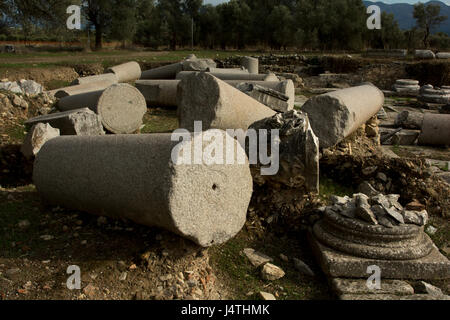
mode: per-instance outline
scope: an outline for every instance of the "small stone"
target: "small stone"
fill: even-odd
[[[420,226],[422,225],[422,219],[418,214],[417,212],[413,211],[404,210],[402,214],[404,218],[405,223],[410,224],[414,224]]]
[[[403,209],[403,207],[398,201],[400,197],[400,195],[392,194],[386,196],[390,204],[390,206],[396,208],[397,210],[402,211]]]
[[[359,185],[358,190],[359,192],[366,195],[367,196],[372,197],[378,195],[379,193],[369,182],[365,181]]]
[[[270,263],[266,263],[262,269],[261,273],[262,277],[264,280],[273,281],[283,278],[285,276],[285,272],[280,268]]]
[[[426,229],[426,231],[429,235],[433,235],[437,232],[437,228],[435,228],[435,227],[430,225],[430,227],[429,225]]]
[[[362,170],[363,175],[367,176],[372,174],[377,171],[378,167],[377,166],[373,166],[371,167],[367,167]]]
[[[369,223],[370,224],[374,225],[378,225],[378,223],[377,219],[375,215],[370,209],[363,207],[357,207],[355,211],[355,214],[364,221]]]
[[[419,225],[424,226],[427,224],[428,224],[428,218],[429,220],[428,212],[425,210],[421,210],[423,211],[417,212],[418,215],[421,219],[421,224]]]
[[[280,254],[280,259],[285,262],[288,262],[289,260],[289,259],[286,255],[282,254]]]
[[[382,194],[378,194],[378,195],[372,197],[371,200],[372,204],[377,205],[379,205],[386,209],[391,207],[389,201],[386,196]]]
[[[387,182],[388,181],[388,177],[386,176],[387,175],[381,172],[380,172],[378,173],[377,174],[377,178],[383,182]]]
[[[127,272],[123,272],[123,274],[122,272],[119,278],[120,281],[125,281],[127,278],[128,273]]]
[[[260,295],[262,299],[267,301],[276,300],[275,296],[272,294],[265,292],[261,292],[263,291],[259,292]]]
[[[359,194],[354,194],[353,197],[355,201],[356,208],[370,208],[369,201],[369,197],[366,195],[362,193],[357,193]]]
[[[337,205],[342,206],[346,205],[351,199],[347,196],[343,197],[335,196],[337,195],[333,195],[329,197],[333,205]]]
[[[396,221],[402,224],[406,223],[405,222],[403,216],[396,208],[392,207],[390,208],[383,208],[387,211],[385,212]]]
[[[20,222],[19,220],[18,226],[19,228],[24,229],[28,228],[30,226],[30,222],[27,220],[21,220]]]
[[[168,274],[164,276],[160,276],[159,280],[160,278],[160,280],[166,282],[164,281],[168,281],[172,279],[174,277],[170,274]]]
[[[45,241],[49,241],[53,239],[54,239],[54,237],[50,235],[44,235],[40,236],[40,240],[41,239]]]
[[[295,269],[301,273],[308,276],[314,277],[315,275],[314,273],[308,265],[301,260],[296,258],[293,259]]]
[[[243,252],[250,261],[253,266],[258,267],[266,263],[271,262],[274,260],[268,256],[258,252],[253,249],[249,248],[247,248],[243,250]]]
[[[419,292],[417,293],[421,293],[428,294],[434,296],[442,296],[444,295],[441,289],[423,281],[420,281],[418,284],[417,289]]]
[[[406,205],[406,210],[416,211],[420,211],[425,210],[425,205],[421,204],[419,201],[415,200]]]

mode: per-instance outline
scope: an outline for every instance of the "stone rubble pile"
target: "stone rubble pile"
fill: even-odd
[[[43,86],[38,83],[32,80],[25,80],[23,79],[19,81],[9,81],[5,79],[0,82],[0,89],[1,89],[15,93],[27,95],[32,96],[37,95],[43,93]]]
[[[448,90],[448,87],[438,88],[436,88],[431,85],[424,85],[420,90],[420,94],[418,98],[420,102],[421,101],[426,103],[443,104],[449,104],[450,102],[450,90]]]

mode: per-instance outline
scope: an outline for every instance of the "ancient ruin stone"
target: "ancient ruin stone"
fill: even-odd
[[[444,114],[434,114],[426,113],[424,117],[422,128],[419,138],[418,143],[422,145],[450,145],[450,115]]]
[[[241,65],[246,69],[247,69],[250,74],[259,74],[259,60],[256,58],[246,56],[241,59]]]
[[[266,263],[263,267],[261,271],[262,278],[265,280],[272,281],[278,280],[284,277],[285,276],[285,272],[280,268],[270,263]]]
[[[245,152],[234,139],[228,139],[224,131],[215,131],[215,141],[224,140],[216,145],[226,155],[226,141],[233,143],[233,150],[238,150],[231,162],[236,164],[187,164],[187,158],[195,159],[195,146],[199,146],[206,153],[211,144],[203,140],[201,135],[191,135],[189,140],[173,142],[171,134],[90,136],[86,137],[68,136],[55,138],[46,143],[37,156],[34,167],[33,180],[41,196],[48,204],[115,218],[126,218],[143,225],[162,227],[189,239],[204,247],[225,242],[237,234],[245,224],[248,207],[252,193],[252,179],[248,163],[238,164],[237,158]]]
[[[421,59],[435,59],[435,54],[430,50],[415,50],[415,57]]]
[[[58,102],[58,108],[63,111],[67,111],[87,107],[99,115],[103,125],[108,131],[118,134],[126,134],[133,133],[139,130],[143,122],[143,117],[147,110],[147,106],[144,96],[134,87],[128,84],[113,84],[105,90],[70,96],[63,98]]]
[[[270,175],[262,177],[263,180],[273,182],[294,188],[304,187],[310,192],[319,192],[319,141],[312,130],[307,114],[294,110],[281,114],[277,114],[272,117],[261,120],[251,125],[250,128],[258,131],[263,129],[268,130],[269,135],[267,141],[271,140],[271,129],[278,129],[280,141],[279,148],[279,157],[280,167],[277,175]],[[259,170],[259,164],[252,169],[253,174],[258,174]]]
[[[313,130],[319,139],[321,148],[328,148],[335,145],[354,132],[361,126],[378,113],[384,103],[384,95],[379,89],[372,85],[363,85],[361,86],[340,90],[311,98],[301,109],[308,114]]]
[[[39,123],[34,125],[30,131],[27,135],[22,145],[21,150],[22,154],[27,158],[30,159],[36,156],[44,144],[48,141],[60,135],[60,130],[52,127],[48,124]]]
[[[173,107],[177,106],[177,91],[178,85],[180,81],[176,80],[138,80],[135,84],[136,88],[142,93],[149,107]]]
[[[201,121],[204,130],[211,128],[224,129],[240,129],[247,130],[250,125],[259,120],[272,116],[276,113],[269,108],[224,82],[209,74],[205,73],[191,73],[188,77],[182,80],[178,86],[178,112],[180,123],[180,127],[194,132],[194,121]]]
[[[95,76],[82,77],[78,78],[72,82],[72,86],[73,85],[94,84],[98,82],[107,81],[107,82],[111,82],[111,84],[117,83],[119,81],[118,80],[117,76],[113,73],[105,73],[107,74],[93,75]]]
[[[253,266],[258,267],[269,262],[273,262],[273,259],[268,256],[256,251],[255,250],[250,248],[247,248],[242,251],[249,260]]]
[[[129,82],[134,81],[141,78],[141,69],[139,63],[132,61],[133,62],[128,62],[120,65],[114,66],[108,69],[107,70],[108,73],[112,73],[116,75],[118,81],[121,82]]]
[[[59,129],[61,135],[69,135],[90,136],[101,135],[105,134],[99,116],[92,111],[86,108],[82,109],[78,109],[65,112],[61,112],[32,118],[25,122],[26,127],[30,127],[39,123],[47,123],[53,127]]]
[[[402,111],[397,117],[395,123],[396,126],[402,127],[408,129],[416,129],[420,130],[422,127],[423,119],[424,115],[423,113],[407,111]]]
[[[245,93],[256,100],[269,107],[275,111],[280,112],[286,112],[292,110],[294,106],[293,104],[289,104],[290,97],[275,90],[263,87],[258,85],[252,84],[246,84],[244,83],[236,88]]]
[[[450,52],[440,52],[436,54],[436,58],[441,59],[450,59]]]

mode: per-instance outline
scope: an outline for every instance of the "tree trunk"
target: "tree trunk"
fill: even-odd
[[[102,26],[98,24],[96,25],[95,26],[96,33],[95,38],[95,46],[96,50],[101,50],[102,48]]]

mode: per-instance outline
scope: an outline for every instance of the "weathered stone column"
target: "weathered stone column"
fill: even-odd
[[[136,88],[130,85],[121,83],[113,85],[102,91],[98,91],[66,97],[61,99],[58,103],[58,106],[61,111],[67,111],[86,107],[98,114],[101,118],[103,126],[112,133],[121,134],[133,133],[140,129],[143,121],[143,117],[147,110],[145,98]]]
[[[181,62],[180,62],[172,64],[153,69],[147,70],[142,72],[141,79],[175,79],[176,75],[183,70],[183,66]]]
[[[118,79],[116,75],[113,73],[105,73],[107,74],[93,75],[95,76],[82,77],[78,78],[72,82],[72,85],[93,84],[98,83],[96,82],[107,81],[113,83],[111,84],[118,83]]]
[[[419,136],[419,144],[424,145],[450,145],[450,115],[444,114],[430,114],[428,113],[424,115],[421,134]]]
[[[301,110],[308,114],[313,130],[319,139],[321,148],[327,148],[335,145],[354,132],[371,118],[376,115],[384,103],[384,94],[376,87],[370,84],[366,84],[360,86],[336,91],[314,97],[307,101]]]
[[[192,73],[183,79],[178,86],[178,114],[180,122],[180,127],[193,131],[195,121],[201,121],[204,130],[212,128],[223,129],[240,129],[247,130],[250,125],[259,120],[275,115],[276,112],[231,86],[208,73]]]
[[[180,81],[178,80],[138,80],[135,84],[136,88],[143,94],[147,103],[147,106],[156,107],[160,107],[164,106],[169,107],[177,106],[177,88]]]
[[[219,79],[224,80],[231,80],[250,81],[279,81],[279,79],[276,75],[272,73],[266,74],[259,74],[239,73],[233,72],[229,73],[219,72],[214,73],[209,73]],[[185,71],[178,73],[176,78],[180,80],[189,76],[192,72]]]
[[[34,165],[33,180],[44,201],[50,204],[117,218],[126,218],[143,225],[162,227],[191,240],[204,247],[225,242],[237,234],[245,224],[248,207],[252,193],[252,179],[248,163],[228,165],[224,164],[176,164],[180,154],[184,153],[193,155],[196,146],[202,147],[202,139],[200,135],[191,137],[191,141],[175,142],[171,141],[171,134],[153,134],[151,135],[115,135],[96,137],[62,137],[53,139],[46,143],[39,153]],[[226,141],[231,142],[245,160],[245,152],[236,140],[228,138],[225,132],[217,131],[216,140],[224,138],[218,150],[226,154]],[[179,154],[173,151],[177,144],[183,152]],[[211,142],[203,142],[204,152]]]
[[[395,123],[396,126],[402,127],[408,129],[419,129],[419,131],[422,127],[423,122],[424,114],[419,112],[403,111],[397,116]]]
[[[246,56],[241,59],[241,65],[246,69],[252,74],[259,74],[259,60],[256,58],[254,58]]]
[[[206,71],[213,74],[215,73],[224,74],[243,74],[247,75],[249,74],[248,70],[240,68],[208,68]]]
[[[61,98],[69,96],[87,93],[93,92],[101,90],[104,90],[110,86],[117,83],[117,80],[111,82],[112,79],[104,80],[93,83],[89,83],[71,86],[58,89],[47,92],[57,98]]]
[[[141,70],[140,65],[136,62],[133,61],[109,68],[106,72],[112,73],[116,75],[119,82],[127,82],[134,81],[141,78],[142,71]]]

